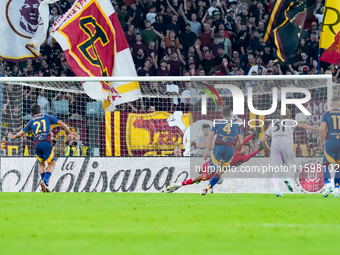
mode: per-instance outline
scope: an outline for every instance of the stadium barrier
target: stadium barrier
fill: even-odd
[[[50,188],[56,192],[150,192],[152,193],[164,191],[167,186],[175,182],[181,182],[198,174],[189,170],[191,167],[189,158],[167,158],[151,157],[147,160],[142,158],[100,158],[68,157],[56,159],[56,167],[50,181]],[[3,158],[1,176],[2,192],[40,192],[40,182],[38,164],[35,158],[18,158],[14,160],[10,158]],[[272,179],[268,176],[264,178],[264,173],[254,171],[252,174],[248,172],[245,178],[241,178],[229,173],[225,173],[222,184],[215,187],[214,192],[221,193],[273,193]],[[297,158],[298,169],[291,179],[294,184],[296,193],[319,193],[323,192],[324,183],[321,171],[311,171],[311,166],[320,164],[320,158]],[[249,161],[236,168],[240,169],[241,166],[249,171],[255,166],[269,164],[269,158],[255,158],[251,161]],[[183,187],[175,192],[192,193],[200,193],[207,183],[201,183]],[[284,186],[281,190],[285,191]]]

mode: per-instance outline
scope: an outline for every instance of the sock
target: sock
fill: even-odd
[[[280,179],[278,178],[272,178],[272,180],[275,190],[279,190],[279,183]]]
[[[323,168],[324,175],[323,173],[324,179],[326,184],[330,184],[331,178],[330,171],[329,173],[328,165],[324,165]]]
[[[46,184],[47,186],[48,184],[48,182],[51,175],[51,172],[45,172],[45,176],[44,176],[43,180]]]
[[[334,182],[335,188],[339,188],[340,180],[340,172],[337,170],[335,173]]]
[[[215,174],[211,180],[210,181],[208,186],[211,186],[208,188],[213,188],[213,186],[217,184],[217,183],[220,179],[221,175],[219,173],[215,173]]]
[[[43,180],[45,175],[45,172],[40,174],[41,176],[42,181]]]
[[[189,185],[193,184],[192,179],[193,178],[189,179],[185,181],[182,182],[182,186]]]

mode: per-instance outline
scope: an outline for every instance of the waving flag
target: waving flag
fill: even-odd
[[[269,38],[274,42],[277,49],[277,56],[279,61],[288,63],[293,62],[300,58],[301,53],[299,49],[300,38],[300,34],[303,29],[304,23],[306,16],[307,6],[307,2],[304,0],[277,0],[271,12],[264,39],[265,43]]]
[[[77,0],[69,10],[53,24],[51,35],[56,39],[63,49],[65,53],[67,61],[70,67],[77,76],[110,76],[133,77],[137,76],[131,54],[123,31],[111,2],[108,0]],[[107,110],[114,110],[115,106],[124,103],[136,100],[140,98],[140,88],[138,82],[133,82],[127,83],[117,82],[107,83],[85,82],[83,85],[84,89],[89,96],[93,98],[104,102],[104,107]]]
[[[335,37],[335,41],[329,48],[325,50],[320,59],[320,61],[323,61],[331,64],[338,65],[340,64],[340,30]]]
[[[325,4],[323,24],[320,39],[320,48],[324,48],[328,49],[332,44],[336,35],[340,30],[340,1],[338,0],[326,0]]]
[[[59,0],[46,0],[41,3],[37,0],[0,0],[0,32],[1,36],[0,51],[0,56],[6,60],[17,61],[21,61],[25,59],[35,58],[39,56],[40,50],[40,45],[45,41],[49,24],[49,8],[48,4],[55,2]]]

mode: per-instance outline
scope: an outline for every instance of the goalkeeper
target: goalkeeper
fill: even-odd
[[[259,134],[262,130],[258,127],[254,132],[253,130],[254,133],[248,136],[244,139],[243,140],[243,146],[236,150],[232,161],[229,166],[237,166],[243,163],[248,161],[249,159],[253,157],[262,150],[264,149],[264,147],[261,143],[259,148],[250,153],[248,153],[250,149],[250,146],[248,142],[249,141],[253,139],[257,139]],[[199,183],[201,181],[205,181],[209,180],[213,177],[214,173],[213,172],[209,172],[209,160],[202,165],[201,170],[200,172],[204,172],[198,176],[194,178],[189,179],[180,183],[174,183],[174,184],[167,187],[166,190],[169,192],[173,192],[183,186],[190,185],[195,183]],[[211,192],[213,192],[212,190],[211,188]]]

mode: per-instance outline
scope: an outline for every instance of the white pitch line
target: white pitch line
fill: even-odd
[[[296,228],[294,227],[301,228],[312,228],[331,227],[340,227],[340,224],[306,224],[288,223],[242,223],[238,222],[233,225],[238,226],[247,226],[252,225],[264,227],[272,227],[291,228]]]

